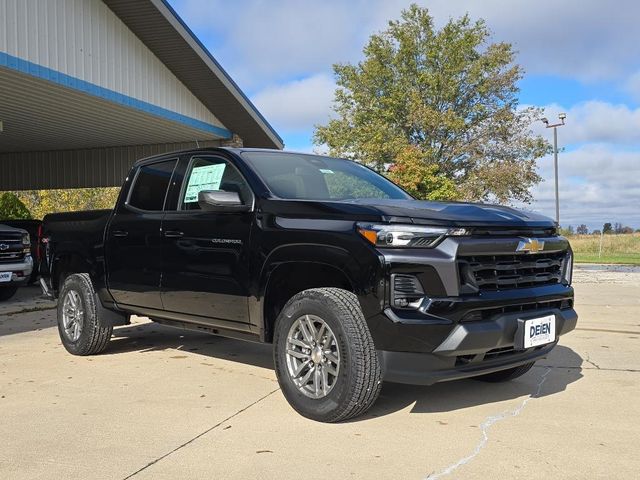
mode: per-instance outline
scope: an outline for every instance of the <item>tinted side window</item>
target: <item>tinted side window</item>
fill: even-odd
[[[224,159],[212,157],[194,157],[191,162],[186,175],[182,193],[180,199],[180,210],[199,210],[198,197],[199,192],[205,190],[218,190],[238,193],[242,202],[246,204],[251,202],[252,196],[251,190],[242,176],[234,166],[230,164]]]
[[[162,211],[167,191],[177,160],[174,159],[146,165],[139,168],[135,181],[129,196],[128,204],[136,208],[149,211]]]

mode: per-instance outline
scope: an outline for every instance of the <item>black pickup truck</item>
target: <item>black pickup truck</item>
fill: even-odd
[[[144,159],[135,164],[125,182],[114,210],[47,215],[43,224],[43,244],[47,246],[41,271],[45,293],[58,298],[58,326],[66,350],[77,355],[97,354],[107,347],[114,325],[126,324],[131,314],[146,316],[156,322],[236,338],[273,343],[276,374],[285,397],[299,413],[319,421],[335,422],[362,414],[376,401],[383,380],[415,384],[428,384],[474,376],[487,381],[503,381],[519,377],[553,349],[561,335],[575,328],[577,316],[573,307],[572,254],[568,241],[557,233],[556,225],[546,217],[495,205],[417,201],[386,178],[355,162],[321,156],[255,149],[197,149]]]

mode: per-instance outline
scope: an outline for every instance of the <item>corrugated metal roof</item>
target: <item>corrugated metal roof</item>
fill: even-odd
[[[195,120],[213,126],[225,128],[215,116],[167,67],[117,15],[101,0],[60,0],[52,1],[30,0],[0,0],[0,67],[6,67],[71,88],[147,111],[154,110],[177,121],[193,125]]]
[[[157,144],[202,140],[214,140],[222,137],[206,131],[105,99],[12,70],[0,68],[0,117],[4,124],[4,130],[0,135],[0,152],[63,150],[124,145]],[[1,163],[3,176],[5,165]]]
[[[255,107],[165,0],[103,0],[111,9],[177,77],[206,106],[219,118],[228,129],[239,135],[247,146],[271,148],[283,148],[283,141]]]

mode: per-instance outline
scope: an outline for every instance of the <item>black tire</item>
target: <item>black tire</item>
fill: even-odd
[[[14,296],[17,291],[17,287],[0,287],[0,301],[4,301],[8,300]]]
[[[357,297],[351,292],[336,288],[317,288],[303,291],[291,298],[282,310],[276,322],[274,336],[274,360],[277,377],[284,396],[293,408],[302,415],[313,420],[330,423],[342,421],[361,415],[371,407],[379,395],[382,385],[381,378],[382,374],[372,337],[361,310]],[[324,398],[309,398],[295,384],[289,372],[286,355],[288,336],[293,324],[306,315],[311,315],[322,319],[331,330],[340,353],[340,365],[332,387]]]
[[[59,335],[66,350],[73,355],[83,356],[101,353],[107,347],[113,331],[113,325],[99,317],[97,305],[98,299],[88,274],[83,273],[68,276],[65,280],[60,293],[57,309]],[[79,316],[81,324],[78,338],[74,339],[65,329],[63,315],[67,297],[74,294],[69,292],[75,292],[79,298],[81,306],[81,312]]]
[[[531,362],[520,366],[504,370],[499,371],[484,375],[480,376],[474,378],[478,380],[487,382],[496,383],[509,381],[519,377],[526,373],[534,366],[535,362]]]

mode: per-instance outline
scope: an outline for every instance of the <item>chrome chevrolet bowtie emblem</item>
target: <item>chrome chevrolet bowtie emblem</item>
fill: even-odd
[[[9,245],[5,244],[0,244],[0,251],[5,251],[9,249]]]
[[[536,239],[524,239],[520,240],[516,249],[516,252],[532,253],[536,253],[544,250],[544,241]]]

